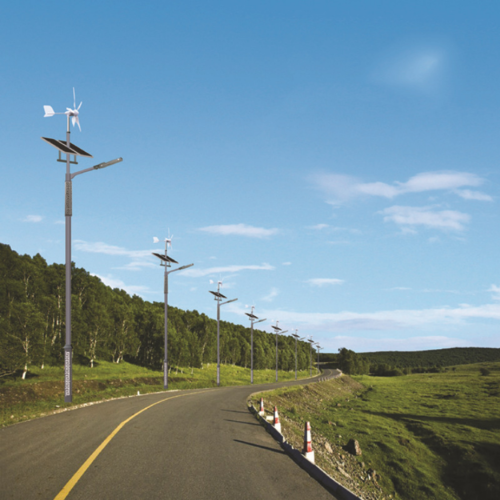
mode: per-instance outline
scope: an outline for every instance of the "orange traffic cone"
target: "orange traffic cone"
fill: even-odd
[[[281,433],[281,425],[279,421],[279,417],[277,408],[275,405],[274,410],[274,426],[277,431]]]
[[[306,458],[313,463],[315,463],[314,455],[314,451],[312,449],[311,433],[311,429],[310,422],[306,422],[305,424],[304,441],[304,446],[303,453]]]

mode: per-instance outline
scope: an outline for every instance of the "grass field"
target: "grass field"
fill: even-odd
[[[163,372],[155,371],[124,362],[118,364],[101,361],[93,368],[73,364],[73,403],[65,403],[63,389],[64,367],[30,368],[29,377],[25,380],[7,380],[0,383],[0,426],[4,427],[11,424],[46,415],[65,408],[91,402],[134,395],[140,390],[140,394],[163,391]],[[169,377],[169,390],[216,387],[216,364],[209,364],[200,369],[181,368],[172,370]],[[229,365],[221,365],[221,386],[240,385],[250,384],[250,369]],[[275,382],[275,370],[254,370],[254,384]],[[295,378],[295,372],[279,371],[279,381],[291,380]],[[299,378],[309,377],[309,371],[302,371],[297,373]]]
[[[367,481],[366,469],[376,471],[376,483],[381,490],[371,498],[397,498],[405,500],[491,500],[500,498],[500,363],[483,363],[471,365],[463,365],[437,374],[418,374],[399,377],[379,377],[359,376],[321,383],[291,390],[275,391],[256,396],[254,403],[262,396],[269,406],[276,404],[280,410],[285,432],[301,446],[304,420],[311,421],[313,432],[313,446],[316,439],[318,453],[324,451],[323,445],[326,440],[332,445],[333,453],[319,453],[320,465],[342,481],[347,479],[338,471],[346,472],[347,458],[359,463],[359,473],[352,466],[350,475],[363,488]],[[342,447],[352,438],[358,440],[363,452],[361,457],[347,457]],[[489,369],[490,374],[481,375],[480,367]]]

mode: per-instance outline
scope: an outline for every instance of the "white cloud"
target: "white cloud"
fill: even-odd
[[[159,260],[156,264],[152,262],[146,261],[134,261],[129,263],[124,266],[117,267],[113,267],[113,269],[117,269],[131,271],[139,271],[143,269],[144,268],[155,268],[159,267]]]
[[[122,280],[115,278],[111,275],[105,276],[99,276],[101,275],[91,273],[92,276],[96,276],[106,285],[114,289],[115,288],[121,289],[125,291],[131,295],[136,294],[146,293],[150,291],[148,287],[142,286],[126,285]]]
[[[82,240],[74,240],[75,249],[86,252],[94,253],[98,253],[110,255],[121,255],[136,258],[151,256],[152,250],[128,250],[122,247],[111,245],[101,242],[96,242],[92,243],[86,242]]]
[[[273,287],[270,291],[266,296],[262,297],[262,300],[268,302],[272,302],[277,295],[279,294],[279,290],[278,289]]]
[[[289,262],[283,262],[282,265],[287,266],[291,265],[293,263]]]
[[[334,198],[328,202],[335,205],[363,195],[376,196],[391,199],[404,194],[434,191],[450,191],[467,200],[492,201],[490,196],[480,192],[459,188],[470,187],[476,187],[483,184],[484,180],[475,174],[465,172],[445,171],[419,173],[404,182],[395,181],[391,184],[380,182],[364,183],[353,177],[345,175],[323,173],[312,176],[312,181],[319,190]]]
[[[492,197],[484,193],[478,191],[464,190],[455,190],[456,194],[457,194],[464,199],[468,200],[487,201],[493,201]]]
[[[467,347],[472,345],[463,339],[443,336],[422,336],[398,338],[374,338],[354,336],[339,335],[334,337],[333,340],[322,341],[327,351],[336,352],[339,348],[344,347],[354,350],[356,352],[368,352],[394,350],[413,351],[433,349],[441,349],[455,347]]]
[[[235,265],[216,267],[201,269],[191,268],[186,270],[182,272],[183,275],[191,277],[200,277],[224,273],[233,273],[245,270],[273,270],[276,268],[267,263],[263,263],[262,265]]]
[[[32,222],[37,223],[42,221],[43,217],[44,216],[36,215],[29,215],[22,221],[27,222]]]
[[[317,230],[321,230],[329,227],[329,225],[328,224],[321,223],[311,226],[306,227],[309,229]]]
[[[378,62],[373,77],[377,83],[428,92],[438,88],[445,74],[449,58],[446,50],[435,43],[425,43],[413,44],[405,46],[404,42],[399,44],[396,48],[387,53]]]
[[[339,279],[327,278],[317,278],[313,279],[310,279],[305,282],[308,283],[314,286],[322,287],[328,285],[334,285],[343,284],[344,280]]]
[[[271,236],[279,232],[279,230],[275,228],[269,229],[255,227],[239,223],[241,224],[225,225],[218,225],[199,228],[199,230],[207,233],[221,235],[235,235],[256,238],[263,238]]]
[[[476,306],[462,304],[456,308],[446,307],[417,310],[390,310],[368,313],[359,313],[346,311],[337,313],[309,313],[291,312],[280,310],[266,310],[261,314],[269,317],[276,317],[288,323],[295,324],[299,328],[330,333],[364,331],[383,331],[408,330],[419,328],[462,324],[470,320],[491,320],[500,321],[500,304],[495,303]]]
[[[489,287],[488,292],[490,292],[493,294],[492,297],[495,300],[500,300],[500,287],[496,285],[492,284],[490,288]]]
[[[408,226],[423,226],[442,230],[451,229],[460,231],[465,229],[464,224],[468,223],[470,219],[469,215],[461,212],[449,210],[434,210],[430,207],[393,206],[379,212],[384,216],[384,222],[392,221],[408,230]]]

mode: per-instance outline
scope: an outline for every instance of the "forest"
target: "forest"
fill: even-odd
[[[340,348],[338,354],[326,354],[320,355],[320,361],[332,363],[346,373],[351,374],[368,374],[378,376],[398,376],[412,373],[439,372],[451,366],[487,362],[500,362],[500,348],[471,348],[452,348],[426,351],[400,352],[395,351],[366,353],[358,354],[346,348]]]
[[[65,267],[62,263],[49,265],[41,255],[20,255],[5,244],[0,244],[0,378],[18,374],[25,378],[30,366],[62,366],[65,340]],[[137,295],[131,296],[121,289],[112,289],[84,269],[78,268],[72,263],[72,334],[73,362],[92,367],[101,360],[119,363],[123,360],[162,371],[164,355],[164,302],[147,302]],[[217,321],[195,310],[187,311],[168,306],[168,348],[169,370],[176,366],[200,368],[204,364],[217,362]],[[250,367],[250,328],[228,322],[220,321],[220,349],[221,363]],[[275,335],[254,329],[254,369],[275,368]],[[279,338],[279,369],[295,370],[295,338],[283,336]],[[310,343],[298,341],[298,370],[308,369],[310,357]]]

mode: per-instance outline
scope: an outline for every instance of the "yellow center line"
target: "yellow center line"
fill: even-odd
[[[64,500],[71,491],[82,476],[101,452],[113,438],[127,423],[140,414],[150,408],[158,404],[168,400],[200,393],[199,392],[195,393],[183,394],[164,399],[150,405],[136,413],[118,425],[92,454],[72,477],[58,494],[54,500]],[[200,391],[203,392],[211,392],[209,391]]]

